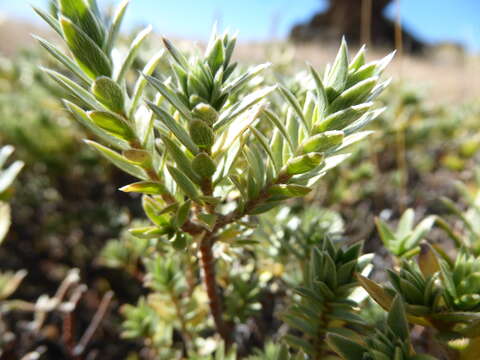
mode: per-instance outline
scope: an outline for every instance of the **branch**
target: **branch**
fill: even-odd
[[[80,339],[79,343],[75,347],[73,351],[73,356],[78,356],[82,355],[85,350],[98,329],[102,321],[106,314],[113,297],[113,292],[109,291],[103,297],[99,307],[87,329]]]

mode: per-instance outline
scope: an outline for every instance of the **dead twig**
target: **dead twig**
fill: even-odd
[[[76,346],[73,351],[73,356],[78,356],[82,355],[95,334],[104,318],[107,312],[114,295],[112,291],[108,291],[103,297],[99,307],[94,316],[87,329]]]

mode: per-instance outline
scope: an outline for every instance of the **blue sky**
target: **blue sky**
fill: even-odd
[[[279,38],[285,37],[293,24],[310,18],[313,12],[325,7],[324,1],[319,0],[157,0],[132,0],[126,21],[126,27],[145,24],[153,24],[156,31],[166,35],[197,39],[207,39],[213,20],[217,19],[222,26],[227,25],[232,29],[238,29],[240,33],[239,39],[245,41],[270,39],[273,35]],[[480,0],[401,0],[404,25],[420,37],[429,42],[452,40],[466,45],[470,50],[480,51]],[[30,19],[35,18],[27,5],[44,6],[46,0],[0,0],[0,12],[12,13],[18,17]],[[100,0],[99,4],[111,4],[111,0]],[[388,15],[393,16],[395,9],[389,8]]]

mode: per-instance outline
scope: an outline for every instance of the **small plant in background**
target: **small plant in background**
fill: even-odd
[[[363,272],[372,259],[372,255],[361,255],[362,245],[358,244],[344,249],[336,247],[328,238],[324,238],[320,245],[312,249],[311,256],[306,268],[302,285],[294,290],[302,300],[293,304],[287,313],[283,316],[283,320],[293,329],[300,330],[306,335],[306,339],[290,334],[285,337],[286,342],[310,355],[312,359],[324,359],[330,351],[325,341],[325,337],[328,332],[347,331],[346,327],[367,326],[357,314],[358,310],[358,299],[350,299],[353,290],[358,284],[354,274]]]
[[[380,359],[411,360],[433,360],[436,358],[423,354],[416,354],[412,347],[409,325],[406,318],[404,306],[401,299],[398,295],[393,301],[386,321],[382,328],[374,330],[374,334],[366,338],[363,342],[355,341],[340,334],[329,334],[328,338],[328,342],[337,354],[346,360]]]
[[[10,211],[10,207],[8,203],[8,200],[12,192],[12,184],[24,165],[23,162],[18,160],[14,162],[6,167],[5,166],[8,159],[15,150],[12,146],[7,145],[0,148],[0,244],[4,240],[10,226],[11,218]]]
[[[384,245],[391,253],[397,257],[408,258],[413,256],[419,252],[419,243],[428,233],[436,222],[436,216],[430,216],[424,219],[414,227],[414,222],[415,214],[413,209],[407,209],[402,215],[399,221],[397,229],[394,231],[380,218],[375,219],[379,235]]]
[[[135,308],[126,308],[126,335],[150,338],[153,343],[160,337],[150,309],[156,308],[156,317],[167,300],[169,309],[176,308],[174,327],[181,335],[183,346],[181,353],[188,355],[192,337],[202,342],[199,330],[191,326],[190,303],[198,285],[196,266],[200,265],[205,291],[216,330],[228,346],[235,341],[235,323],[250,317],[258,309],[257,290],[251,285],[255,275],[249,278],[230,270],[217,277],[215,262],[229,247],[248,239],[255,224],[255,216],[279,206],[289,199],[307,195],[321,176],[346,158],[343,149],[371,133],[358,131],[383,111],[375,109],[373,101],[389,83],[380,81],[380,76],[391,58],[365,64],[364,48],[349,62],[346,42],[342,43],[336,59],[322,75],[310,67],[309,84],[295,94],[282,85],[265,86],[257,80],[267,64],[243,70],[232,59],[236,38],[227,33],[220,35],[214,31],[205,52],[186,55],[164,38],[171,69],[157,77],[151,77],[163,55],[162,50],[149,61],[135,80],[132,65],[150,29],[140,32],[123,58],[114,58],[112,53],[128,2],[123,2],[110,20],[99,11],[95,1],[59,0],[51,14],[38,9],[37,13],[63,38],[71,57],[41,38],[40,44],[69,71],[71,76],[45,69],[50,76],[69,93],[71,99],[63,101],[73,116],[95,134],[105,145],[88,140],[90,146],[138,181],[122,188],[124,192],[143,194],[142,205],[152,225],[130,230],[135,237],[160,240],[160,247],[171,245],[166,251],[157,250],[142,260],[145,271],[145,284],[153,292]],[[345,297],[357,265],[358,245],[345,252],[329,247],[317,251],[323,265],[342,268],[337,282],[322,278],[341,297]],[[110,244],[110,258],[130,258],[120,254]],[[187,281],[185,270],[192,267],[193,281]],[[232,301],[238,295],[246,302],[242,306]],[[146,90],[148,83],[155,92],[153,96]],[[209,329],[208,321],[197,325]],[[273,95],[278,87],[280,96]]]
[[[408,322],[424,327],[425,334],[432,332],[438,344],[445,344],[444,352],[438,354],[449,359],[473,359],[479,356],[477,324],[477,310],[480,305],[479,289],[476,278],[478,274],[477,270],[480,265],[479,259],[465,247],[459,248],[455,259],[451,259],[441,248],[426,243],[422,246],[416,262],[412,260],[404,260],[396,270],[387,270],[390,284],[382,286],[360,275],[359,279],[362,285],[377,303],[387,311],[391,311],[393,299],[398,296],[404,301]]]
[[[5,167],[7,160],[14,151],[12,146],[7,145],[0,148],[0,245],[4,240],[10,227],[11,221],[10,207],[8,203],[8,200],[12,192],[12,184],[24,165],[22,161],[17,161]],[[12,342],[15,335],[8,330],[2,319],[6,311],[4,307],[8,304],[4,301],[12,295],[21,283],[26,274],[25,270],[21,270],[14,272],[0,272],[0,356],[2,356],[2,349],[8,344]]]

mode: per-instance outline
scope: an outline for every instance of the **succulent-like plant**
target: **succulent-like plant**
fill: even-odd
[[[159,78],[152,75],[162,56],[163,50],[151,59],[132,85],[132,63],[151,28],[144,29],[134,40],[127,54],[119,61],[114,61],[112,52],[128,2],[122,2],[112,19],[99,12],[96,1],[72,0],[59,0],[53,15],[36,8],[37,13],[63,38],[71,56],[39,37],[40,44],[70,72],[71,77],[45,68],[49,75],[69,92],[72,101],[65,100],[65,105],[75,117],[96,135],[105,145],[88,140],[90,146],[138,181],[124,187],[122,191],[143,194],[143,207],[153,225],[132,230],[135,235],[146,238],[163,238],[177,249],[198,249],[212,315],[218,331],[228,344],[231,340],[231,332],[223,317],[223,306],[215,276],[213,247],[218,240],[228,238],[225,233],[240,234],[251,226],[249,218],[278,206],[288,199],[307,195],[319,178],[345,158],[344,148],[370,134],[358,131],[383,111],[375,109],[373,101],[389,83],[380,81],[381,74],[392,57],[366,64],[364,48],[349,62],[346,42],[343,41],[335,61],[323,74],[323,81],[317,71],[310,67],[311,85],[297,96],[284,86],[259,86],[245,90],[249,81],[257,77],[268,65],[262,65],[246,70],[239,69],[232,60],[236,38],[227,33],[220,35],[214,31],[204,53],[188,56],[164,38],[171,69]],[[282,96],[277,106],[281,111],[268,107],[268,98],[278,87]],[[153,96],[145,89],[148,83],[155,92]]]
[[[480,260],[466,248],[461,248],[454,262],[438,246],[434,247],[428,244],[422,244],[422,249],[417,259],[417,263],[410,261],[403,261],[397,271],[388,270],[391,286],[386,285],[382,286],[358,274],[361,284],[378,304],[388,311],[392,311],[394,298],[400,297],[404,303],[408,321],[413,324],[418,324],[435,333],[438,341],[451,351],[452,347],[460,351],[456,356],[469,356],[478,355],[476,338],[479,336],[480,322],[477,318],[480,301],[478,278]],[[452,341],[458,341],[463,339],[463,344],[459,349]]]
[[[301,286],[295,289],[301,300],[294,303],[283,317],[284,321],[294,329],[301,331],[306,337],[302,338],[292,334],[287,335],[285,339],[291,346],[299,348],[314,359],[322,359],[330,352],[324,340],[327,332],[346,331],[345,325],[356,326],[365,326],[364,322],[357,314],[357,302],[349,298],[353,289],[358,286],[355,274],[363,271],[372,259],[372,255],[361,255],[362,245],[356,244],[344,249],[336,247],[328,238],[324,238],[320,246],[312,250],[311,258],[307,265],[304,282]]]
[[[426,236],[436,222],[436,216],[428,216],[415,226],[414,223],[415,214],[413,209],[407,209],[402,215],[399,221],[396,231],[394,231],[380,218],[375,219],[379,235],[386,248],[395,256],[400,257],[408,258],[418,253],[419,249],[418,245],[422,239]]]
[[[386,321],[383,327],[379,329],[375,329],[374,334],[366,338],[364,342],[356,341],[348,337],[338,334],[332,333],[328,335],[328,342],[333,349],[345,360],[385,360],[389,359],[402,360],[433,360],[436,358],[423,354],[416,354],[411,343],[409,327],[403,303],[400,297],[396,296],[394,299]]]

